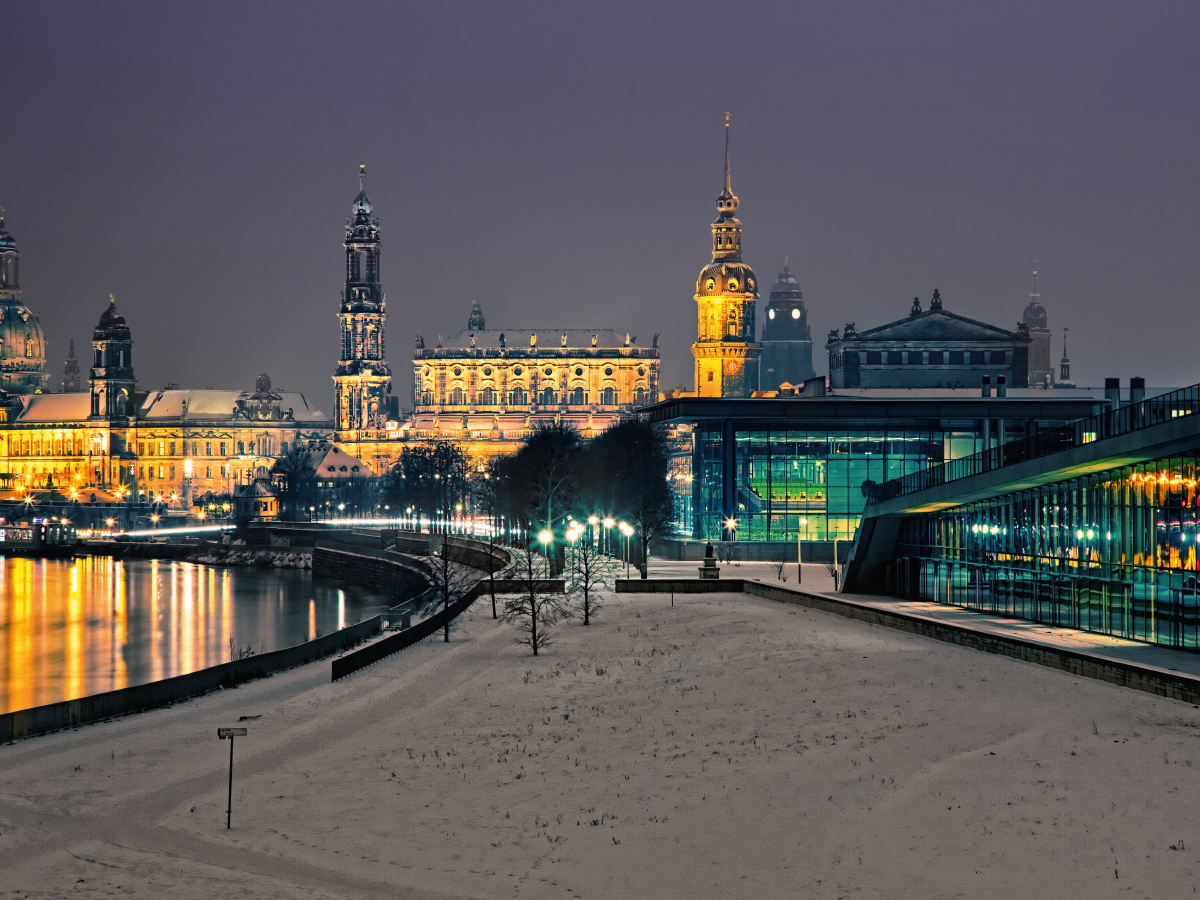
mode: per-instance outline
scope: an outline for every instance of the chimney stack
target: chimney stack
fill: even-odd
[[[1145,379],[1141,377],[1131,377],[1130,382],[1130,404],[1139,403],[1145,401]]]
[[[997,377],[997,391],[996,396],[999,398],[1007,397],[1006,390],[1007,392],[1006,377],[1002,375]]]
[[[991,398],[991,389],[990,376],[982,376],[982,392],[981,396],[987,398]]]
[[[1105,398],[1114,408],[1120,404],[1120,391],[1119,378],[1105,378]]]

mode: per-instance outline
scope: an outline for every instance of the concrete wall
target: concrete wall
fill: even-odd
[[[797,541],[736,541],[731,544],[737,554],[737,559],[743,561],[773,561],[778,553],[783,552],[785,562],[795,563],[797,559]],[[650,555],[666,559],[700,561],[704,558],[706,542],[674,538],[661,538],[652,542]],[[805,541],[804,546],[804,563],[832,563],[834,555],[833,541]],[[850,551],[853,542],[839,540],[838,545],[839,559],[844,562]],[[718,553],[718,542],[714,542],[714,554]]]
[[[0,715],[0,743],[8,742],[164,706],[301,665],[354,646],[378,633],[382,629],[381,617],[377,617],[293,647],[250,657],[155,682]]]
[[[398,603],[416,597],[428,587],[429,577],[427,570],[420,561],[405,557],[398,553],[330,541],[319,541],[313,551],[313,576],[376,588],[391,593]]]

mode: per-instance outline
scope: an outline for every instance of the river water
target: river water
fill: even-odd
[[[127,560],[88,556],[70,560],[44,560],[0,557],[0,713],[61,701],[179,675],[228,661],[232,645],[264,652],[292,646],[378,614],[390,605],[382,593],[325,579],[314,580],[310,571],[287,569],[220,568],[175,561]]]

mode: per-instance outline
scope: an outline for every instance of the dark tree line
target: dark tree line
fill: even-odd
[[[573,429],[559,424],[538,427],[517,453],[491,461],[485,488],[491,510],[528,531],[532,539],[541,529],[549,530],[561,547],[566,522],[571,518],[584,523],[591,516],[610,516],[633,526],[636,555],[644,578],[650,543],[670,529],[674,514],[674,502],[668,483],[669,445],[662,427],[639,420],[627,420],[613,426],[594,439],[585,443]]]

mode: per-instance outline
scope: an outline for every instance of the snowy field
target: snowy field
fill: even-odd
[[[151,714],[0,747],[0,898],[87,897],[178,898],[510,898],[1172,898],[1193,896],[1200,882],[1200,709],[861,623],[740,595],[624,596],[612,599],[593,626],[561,626],[557,643],[534,660],[479,601],[447,645],[431,640],[334,685],[327,661]],[[216,727],[240,724],[251,730],[236,746],[232,831],[225,830],[228,743],[216,740]]]

